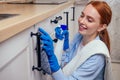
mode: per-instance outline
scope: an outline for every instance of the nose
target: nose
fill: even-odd
[[[78,20],[79,23],[81,24],[85,24],[85,17],[81,18],[81,16]]]

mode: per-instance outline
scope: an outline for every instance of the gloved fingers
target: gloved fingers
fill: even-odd
[[[42,48],[46,53],[48,57],[49,55],[49,57],[53,55],[52,49],[51,48],[46,46],[42,46]]]
[[[41,34],[40,38],[44,40],[51,40],[52,42],[52,40],[48,33],[46,32],[41,28],[39,28],[39,31],[43,34]]]
[[[45,46],[46,51],[49,49],[53,50],[54,49],[53,44],[54,43],[48,40],[41,40],[41,42],[43,46],[42,45],[43,49]]]
[[[60,27],[56,27],[55,30],[56,33],[61,33],[61,31]]]
[[[55,34],[55,37],[58,39],[62,40],[63,38],[64,37],[60,34]]]
[[[60,27],[56,27],[55,30],[55,37],[61,40],[63,39],[63,37],[61,33],[61,31],[62,31]]]
[[[48,41],[52,41],[51,37],[47,36],[43,34],[40,36],[41,41],[42,40]]]
[[[39,30],[42,34],[41,33],[40,39],[43,40],[52,41],[52,40],[48,33],[43,30],[42,28],[39,28]]]
[[[48,33],[41,28],[39,28],[39,30],[42,34],[50,37]]]
[[[47,41],[43,40],[45,41],[42,40],[42,44],[49,47],[52,47],[53,45],[51,42]]]
[[[50,50],[50,48],[49,47],[44,45],[43,47],[42,45],[42,49],[46,51],[47,54]]]
[[[61,35],[61,32],[57,31],[54,33],[58,36]]]

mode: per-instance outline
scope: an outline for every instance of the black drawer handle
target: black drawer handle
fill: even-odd
[[[66,25],[69,26],[68,22],[69,24],[69,16],[68,18],[69,12],[64,12],[65,15],[66,13]],[[68,26],[67,29],[68,31]]]
[[[41,36],[40,32],[35,33],[31,32],[31,37],[34,36],[36,36],[37,40],[36,50],[35,48],[37,55],[37,66],[36,68],[33,64],[32,71],[36,70],[39,71],[43,71],[43,74],[47,74],[46,73],[41,67],[41,52],[40,39],[40,34]]]
[[[75,21],[75,7],[71,7],[73,10],[73,19],[71,19],[71,21]]]
[[[57,17],[53,20],[49,21],[52,23],[57,24],[59,20],[62,20],[62,16],[59,16]]]
[[[37,70],[38,71],[42,71],[44,73],[42,74],[51,73],[48,71],[49,72],[45,71],[45,68],[44,70],[41,63],[41,59],[43,59],[41,55],[43,54],[41,53],[45,51],[41,48],[40,38],[41,34],[39,31],[36,33],[31,32],[31,37],[34,36],[36,37],[37,41],[36,48],[35,48],[37,55],[37,66],[32,65],[34,66],[32,66],[32,71]],[[52,40],[56,43],[57,41],[57,39]]]

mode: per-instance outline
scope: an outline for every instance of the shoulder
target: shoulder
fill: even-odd
[[[105,56],[101,54],[97,54],[93,55],[86,60],[81,66],[82,67],[86,67],[90,68],[91,67],[95,68],[96,66],[96,70],[99,66],[104,66],[105,62]]]
[[[90,79],[91,80],[95,79],[98,74],[99,76],[99,74],[104,67],[105,65],[105,56],[100,54],[97,54],[93,55],[86,60],[82,65],[80,65],[74,73],[73,75],[75,75],[81,77],[86,80]]]
[[[110,57],[108,49],[104,42],[103,42],[100,40],[94,40],[90,42],[85,46],[84,47],[83,49],[84,53],[87,53],[88,54],[89,52],[89,55],[101,54],[107,56],[105,57]],[[85,55],[86,55],[86,54],[85,54]]]

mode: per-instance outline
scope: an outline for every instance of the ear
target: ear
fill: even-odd
[[[98,28],[98,32],[100,32],[108,27],[107,26],[106,24],[103,24]]]

